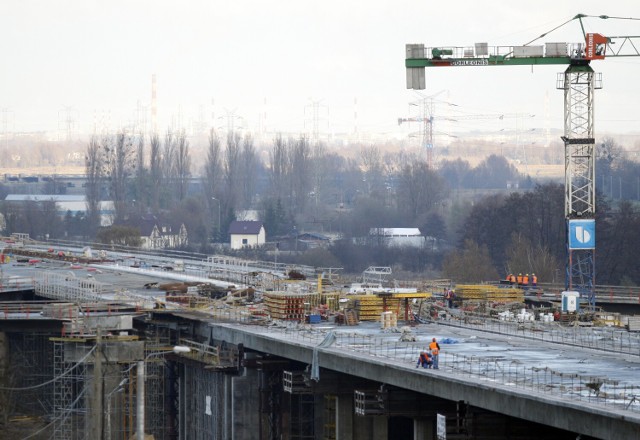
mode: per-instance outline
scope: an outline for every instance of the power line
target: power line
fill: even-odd
[[[51,426],[56,422],[61,419],[66,419],[71,412],[71,410],[78,401],[83,397],[86,392],[86,386],[78,395],[78,396],[70,405],[63,414],[57,417],[52,419],[49,423],[37,431],[20,440],[27,440],[42,432]]]
[[[67,375],[68,374],[79,365],[85,361],[89,356],[96,348],[95,346],[90,350],[88,351],[86,355],[75,364],[58,376],[50,380],[40,384],[32,386],[26,387],[8,388],[10,387],[0,387],[0,390],[18,391],[35,389],[50,384]]]

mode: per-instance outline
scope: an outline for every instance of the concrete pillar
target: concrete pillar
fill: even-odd
[[[232,425],[233,403],[233,382],[234,376],[230,375],[224,375],[224,402],[223,407],[224,413],[223,415],[224,419],[223,438],[232,438]]]
[[[353,399],[353,393],[349,394],[338,394],[336,400],[336,440],[354,440],[353,433],[354,404]]]
[[[231,437],[235,440],[255,440],[260,424],[259,417],[259,402],[260,398],[259,391],[260,387],[259,372],[253,369],[245,369],[243,377],[232,377],[232,410],[231,417],[232,433]]]
[[[418,419],[414,419],[414,440],[435,440],[434,423],[433,419],[427,419],[422,418]]]
[[[187,439],[187,427],[188,423],[187,418],[188,411],[187,398],[188,400],[187,393],[191,392],[187,388],[188,381],[187,380],[187,376],[189,373],[189,369],[182,364],[180,365],[179,384],[179,406],[178,415],[179,435],[179,439]]]
[[[388,418],[385,416],[376,416],[372,418],[372,424],[373,430],[371,440],[388,440]]]
[[[323,394],[314,394],[314,432],[316,438],[324,438],[324,425],[325,399]]]
[[[386,416],[368,416],[364,417],[360,416],[354,416],[353,431],[353,440],[388,440],[388,420]]]
[[[368,417],[353,415],[353,440],[369,440],[373,439],[373,417],[367,416]]]
[[[9,369],[9,359],[8,355],[9,351],[9,341],[6,332],[0,332],[0,386],[7,388],[11,388]],[[4,390],[0,390],[0,420],[4,420],[9,414],[9,408],[11,408],[10,402],[11,398],[11,392]]]
[[[0,379],[2,381],[2,386],[6,387],[10,387],[9,383],[4,383],[8,380],[9,362],[9,355],[8,357],[9,349],[9,341],[6,332],[0,332]]]
[[[120,376],[120,366],[116,364],[104,364],[103,369],[104,373],[103,377],[104,387],[104,418],[103,427],[105,438],[109,440],[115,437],[115,433],[121,431],[121,420],[122,408],[120,408],[120,396],[124,389],[125,383],[121,384],[122,380]]]

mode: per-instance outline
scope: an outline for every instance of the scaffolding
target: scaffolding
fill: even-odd
[[[171,411],[170,402],[165,391],[168,385],[167,380],[167,374],[166,361],[164,357],[150,357],[149,354],[167,351],[174,345],[172,338],[171,331],[168,327],[155,325],[157,326],[147,327],[145,352],[146,364],[145,409],[146,410],[147,430],[156,440],[164,440],[172,424],[172,418],[166,415]]]
[[[35,292],[39,295],[47,298],[82,303],[90,301],[102,301],[104,292],[104,284],[92,279],[85,279],[77,278],[75,274],[70,271],[63,273],[44,271],[35,273]]]
[[[180,438],[196,440],[223,440],[232,437],[228,430],[226,416],[224,408],[225,388],[225,374],[204,369],[200,366],[184,365],[180,389],[180,413],[183,419],[179,422],[180,430]]]
[[[334,394],[324,394],[324,403],[323,418],[324,422],[323,431],[323,440],[336,440],[336,406],[337,396]]]
[[[41,387],[39,385],[52,380],[51,362],[53,348],[49,340],[51,333],[19,332],[9,334],[9,343],[10,361],[9,374],[4,378],[6,385],[15,388],[28,388],[20,391],[20,397],[12,396],[18,410],[33,414],[50,414],[52,406],[52,384]]]
[[[69,359],[68,352],[68,344],[74,345],[74,352],[87,354],[91,348],[84,345],[85,339],[74,339],[52,338],[53,344],[53,371],[55,380],[53,384],[53,423],[54,431],[53,440],[79,440],[85,438],[86,424],[86,413],[88,388],[91,384],[87,377],[88,367],[87,362],[77,362],[73,359]]]
[[[315,439],[314,426],[314,421],[315,395],[308,393],[297,394],[289,393],[290,403],[290,432],[289,439],[294,440],[310,440]]]

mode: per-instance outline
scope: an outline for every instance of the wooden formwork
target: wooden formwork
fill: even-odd
[[[522,289],[514,288],[502,288],[492,285],[480,284],[482,285],[456,285],[455,292],[456,299],[466,302],[478,302],[505,303],[524,302],[524,292]]]
[[[292,320],[300,321],[304,320],[305,316],[312,308],[317,306],[319,301],[319,295],[315,293],[311,294],[300,294],[285,292],[268,292],[263,295],[264,302],[271,317],[275,319]]]

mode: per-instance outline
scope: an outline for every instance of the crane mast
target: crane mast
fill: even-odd
[[[566,241],[567,253],[565,287],[569,290],[574,290],[587,297],[591,308],[595,308],[595,215],[596,211],[595,198],[595,145],[594,122],[594,90],[601,88],[601,75],[596,73],[589,65],[570,65],[563,74],[559,74],[558,88],[564,91],[564,133],[563,137],[565,156],[565,180],[564,211],[566,222]]]
[[[594,90],[601,88],[601,75],[592,70],[590,61],[614,57],[640,56],[640,36],[607,37],[596,33],[585,33],[582,23],[583,14],[579,14],[571,20],[578,19],[583,30],[584,42],[576,43],[549,43],[545,45],[499,46],[490,47],[486,42],[467,47],[426,47],[422,44],[407,44],[405,61],[407,88],[420,90],[426,88],[425,67],[503,66],[524,65],[569,65],[564,73],[558,75],[557,88],[564,91],[564,134],[562,138],[565,148],[565,184],[564,205],[566,225],[566,243],[567,253],[565,286],[567,290],[575,290],[588,299],[590,308],[595,308],[595,188]],[[598,16],[605,19],[609,16]]]

